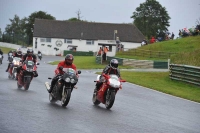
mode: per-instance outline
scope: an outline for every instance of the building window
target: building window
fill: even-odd
[[[46,39],[44,38],[40,38],[40,42],[46,42]]]
[[[51,38],[40,38],[40,42],[51,42]]]
[[[72,39],[66,39],[65,38],[64,43],[72,44]]]
[[[46,42],[51,42],[51,38],[46,38]]]
[[[86,40],[86,44],[90,45],[94,45],[94,40]]]

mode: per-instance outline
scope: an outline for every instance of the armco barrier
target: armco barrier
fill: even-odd
[[[185,82],[196,85],[200,86],[200,67],[198,67],[186,65],[171,64],[169,65],[170,67],[170,73],[169,75],[171,79],[176,80],[182,81]]]

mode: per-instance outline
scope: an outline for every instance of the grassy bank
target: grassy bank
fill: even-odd
[[[169,72],[135,72],[125,71],[121,71],[122,78],[124,79],[128,82],[143,86],[149,88],[162,92],[172,95],[190,100],[195,101],[200,103],[200,87],[189,84],[182,82],[171,80],[169,77]]]
[[[171,63],[176,64],[182,64],[196,66],[200,66],[200,36],[190,36],[192,37],[187,37],[179,39],[172,40],[160,42],[152,44],[151,44],[137,48],[137,50],[150,50],[156,52],[164,52],[173,53],[177,53],[177,54],[170,57],[171,61]],[[166,60],[168,59],[152,58],[144,57],[142,56],[126,55],[122,52],[118,52],[116,56],[120,58],[126,58],[144,60],[157,60],[161,61]],[[129,51],[134,51],[135,50],[131,50]],[[135,52],[131,52],[133,53]]]
[[[11,50],[13,50],[11,48],[1,47],[0,45],[0,49],[4,52],[2,53],[6,54]]]

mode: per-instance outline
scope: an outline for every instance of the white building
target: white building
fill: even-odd
[[[76,49],[76,51],[83,51],[87,52],[91,51],[94,52],[98,52],[99,48],[103,46],[107,46],[109,50],[106,56],[115,56],[116,50],[116,38],[118,37],[125,49],[135,48],[141,46],[141,43],[145,36],[137,29],[137,27],[132,24],[121,24],[101,23],[87,22],[79,21],[81,22],[63,21],[51,20],[39,19],[35,19],[33,35],[33,49],[36,53],[39,49],[43,54],[49,55],[53,55],[60,54],[62,55],[64,50],[69,50]]]

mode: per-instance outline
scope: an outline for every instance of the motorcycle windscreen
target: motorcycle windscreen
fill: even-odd
[[[33,61],[27,61],[26,63],[26,67],[27,67],[26,71],[31,72],[33,71],[34,63]]]
[[[120,87],[120,83],[119,79],[117,75],[111,74],[110,76],[109,83],[110,81],[110,86],[114,88],[119,88]]]
[[[63,80],[65,80],[67,82],[71,82],[73,84],[78,82],[78,79],[76,75],[76,71],[74,69],[70,68],[63,68],[64,73],[65,72],[63,76]]]

